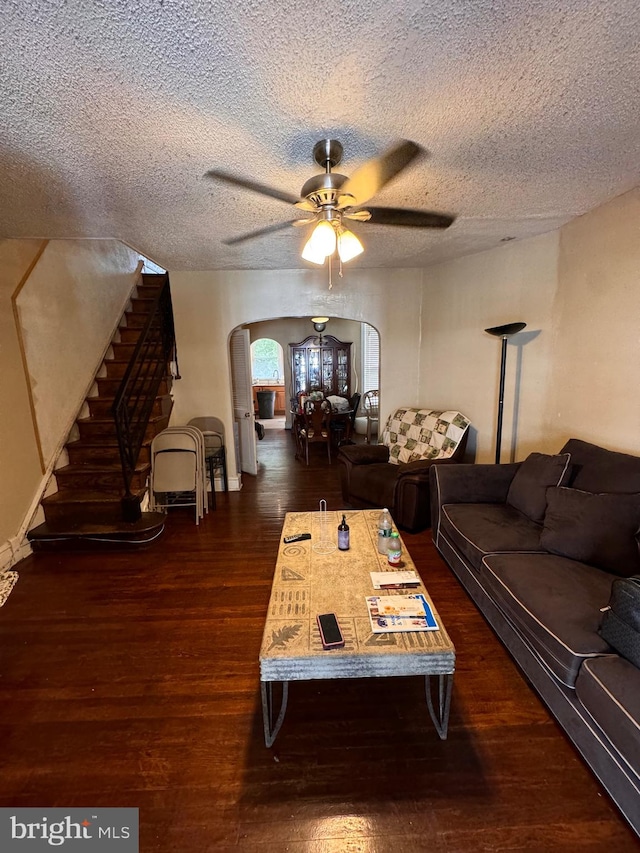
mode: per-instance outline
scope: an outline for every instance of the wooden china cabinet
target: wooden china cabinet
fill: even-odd
[[[347,398],[350,396],[351,378],[351,342],[343,342],[330,335],[311,335],[302,342],[289,344],[292,370],[292,396],[296,397],[301,392],[308,394],[313,391],[322,391],[325,396],[335,395]]]

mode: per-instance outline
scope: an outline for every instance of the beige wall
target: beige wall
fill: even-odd
[[[42,477],[42,473],[19,342],[10,299],[45,242],[40,240],[0,240],[0,397],[2,401],[0,412],[0,567],[11,562],[11,551],[8,541],[16,536],[23,520],[24,514]]]
[[[501,340],[485,333],[484,329],[510,322],[525,321],[528,327],[508,345],[502,444],[502,462],[540,448],[544,438],[542,413],[544,409],[552,357],[551,313],[558,285],[557,276],[559,235],[554,232],[527,240],[508,243],[496,249],[430,268],[425,271],[425,308],[424,312],[421,381],[423,403],[429,407],[458,409],[471,419],[473,431],[469,449],[471,456],[477,439],[476,462],[494,461],[501,346]]]
[[[67,241],[5,240],[0,242],[0,376],[3,403],[0,419],[0,566],[8,565],[25,554],[23,536],[45,486],[58,448],[62,446],[87,392],[134,284],[139,255],[116,240]],[[15,300],[18,324],[12,311],[11,297],[22,283]],[[20,338],[23,345],[26,367],[20,351]],[[40,457],[38,441],[42,446],[44,460]]]
[[[400,405],[416,404],[419,379],[419,361],[417,357],[422,305],[422,270],[377,270],[359,271],[346,269],[344,278],[336,280],[333,290],[329,291],[325,271],[269,271],[171,272],[171,283],[182,380],[174,384],[175,405],[171,422],[184,424],[192,417],[204,414],[216,414],[225,421],[228,435],[232,435],[231,386],[229,372],[228,337],[235,327],[272,318],[321,316],[338,317],[369,323],[379,329],[381,340],[381,408],[383,414]],[[235,471],[235,453],[229,441],[230,469]]]
[[[545,409],[544,423],[550,446],[558,449],[568,437],[577,436],[610,448],[640,454],[640,277],[640,187],[570,222],[561,229],[559,279],[561,284],[552,312],[554,321],[553,372]]]
[[[75,241],[55,240],[49,242],[17,301],[40,440],[45,467],[51,464],[74,421],[130,295],[138,262],[138,253],[116,240],[97,240]]]
[[[501,341],[484,333],[483,328],[524,320],[528,327],[508,345],[502,461],[525,458],[532,450],[556,452],[569,437],[576,436],[607,447],[640,454],[640,401],[636,392],[640,377],[640,189],[636,189],[595,209],[553,233],[507,244],[490,251],[426,269],[421,380],[421,396],[430,406],[459,408],[470,417],[477,432],[477,462],[494,460]]]

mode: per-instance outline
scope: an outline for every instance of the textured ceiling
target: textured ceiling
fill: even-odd
[[[3,0],[0,78],[0,235],[10,237],[118,237],[170,269],[279,269],[305,267],[299,256],[305,233],[292,227],[231,248],[221,241],[299,215],[285,203],[204,178],[207,169],[222,168],[294,194],[318,168],[312,161],[312,145],[324,136],[340,139],[346,152],[339,171],[347,175],[401,137],[415,141],[427,151],[375,197],[375,205],[437,210],[456,214],[456,223],[443,232],[354,223],[367,251],[351,265],[362,267],[417,267],[495,246],[504,238],[519,238],[547,231],[640,183],[640,5],[637,0],[330,0],[93,0]]]

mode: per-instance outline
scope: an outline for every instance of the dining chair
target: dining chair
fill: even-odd
[[[379,391],[376,389],[365,392],[363,396],[363,407],[367,416],[366,437],[367,443],[371,443],[372,427],[375,425],[377,432],[379,417]]]
[[[360,393],[354,393],[349,399],[349,410],[348,415],[343,412],[339,418],[332,417],[331,428],[335,442],[339,446],[343,443],[352,443],[350,437],[355,428],[355,421],[361,398]]]
[[[309,465],[309,445],[313,443],[326,443],[329,462],[331,463],[331,406],[324,401],[315,401],[307,400],[304,405],[303,412],[303,425],[299,431],[299,437],[301,444],[305,451],[306,464]]]

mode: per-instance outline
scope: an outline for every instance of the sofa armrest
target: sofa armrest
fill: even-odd
[[[387,463],[389,459],[389,448],[385,445],[343,445],[339,451],[339,456],[353,465],[383,463]]]
[[[439,529],[440,511],[441,506],[452,503],[505,503],[511,482],[521,463],[510,463],[508,464],[460,464],[431,466],[430,479],[432,528],[435,536]]]

